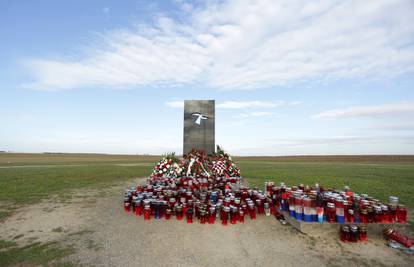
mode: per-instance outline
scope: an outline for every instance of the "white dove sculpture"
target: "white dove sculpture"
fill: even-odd
[[[201,120],[205,120],[209,118],[205,116],[199,112],[194,112],[196,113],[192,113],[192,116],[196,116],[197,117],[195,121],[196,124],[199,125],[201,124]]]

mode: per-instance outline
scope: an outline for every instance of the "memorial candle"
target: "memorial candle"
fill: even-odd
[[[407,221],[407,211],[404,205],[400,204],[397,207],[397,222],[403,224],[405,224]]]

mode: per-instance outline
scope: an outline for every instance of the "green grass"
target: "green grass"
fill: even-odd
[[[12,202],[16,204],[30,204],[55,194],[64,194],[69,192],[74,189],[89,187],[103,187],[135,177],[140,177],[148,175],[152,169],[149,165],[139,166],[126,166],[94,164],[93,165],[77,166],[36,167],[14,168],[6,168],[0,169],[0,201]]]
[[[134,177],[142,177],[151,174],[152,165],[161,157],[155,156],[133,156],[82,154],[18,154],[0,153],[0,181],[0,201],[9,202],[16,204],[26,204],[33,203],[53,195],[64,195],[74,189],[92,187],[103,187],[119,183]],[[282,181],[289,185],[301,183],[312,185],[317,182],[322,186],[341,188],[345,185],[349,185],[354,190],[361,193],[366,193],[385,201],[389,195],[399,196],[402,202],[413,208],[414,204],[414,157],[362,156],[334,156],[332,157],[285,157],[237,158],[242,174],[250,184],[255,185],[262,188],[266,180],[271,180],[278,183]],[[26,167],[4,168],[8,166],[22,166]]]
[[[48,243],[44,244],[38,243],[34,243],[27,246],[21,248],[17,247],[13,244],[8,244],[7,242],[1,241],[0,244],[7,243],[7,250],[0,251],[0,266],[10,266],[21,265],[25,266],[29,264],[31,266],[36,265],[36,266],[40,265],[43,266],[50,265],[51,262],[56,261],[68,255],[72,254],[74,250],[70,247],[66,248],[62,248],[57,245],[57,243]],[[55,266],[61,266],[61,263],[56,263]]]
[[[20,205],[31,204],[54,195],[65,197],[74,189],[85,188],[103,188],[129,180],[134,177],[141,177],[148,176],[151,172],[153,164],[161,157],[135,156],[60,154],[56,155],[11,154],[5,153],[0,155],[0,222],[12,213],[14,208]],[[387,200],[389,195],[395,195],[399,197],[401,202],[407,204],[410,208],[414,208],[414,162],[412,158],[391,158],[361,157],[316,157],[309,157],[271,158],[236,158],[243,175],[249,184],[263,188],[265,181],[271,180],[277,183],[284,182],[288,185],[295,185],[299,183],[311,185],[317,182],[322,186],[341,188],[345,185],[349,185],[355,192],[366,193],[382,200]],[[63,248],[54,243],[41,244],[36,243],[23,247],[17,247],[15,242],[0,240],[0,266],[29,265],[45,265],[70,266],[69,263],[59,262],[61,258],[72,253],[74,248]],[[87,244],[90,249],[100,249],[97,245],[91,242]],[[90,232],[85,230],[70,235],[79,235]],[[54,228],[53,232],[62,232],[62,228]],[[14,168],[9,168],[9,166],[25,166]],[[313,246],[312,242],[308,245]]]

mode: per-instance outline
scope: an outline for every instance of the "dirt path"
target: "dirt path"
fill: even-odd
[[[73,245],[76,249],[76,253],[64,259],[83,266],[326,266],[408,266],[413,266],[413,256],[408,256],[385,246],[385,242],[379,237],[371,236],[368,244],[344,244],[338,241],[336,232],[322,232],[312,236],[299,233],[288,226],[283,226],[272,217],[260,217],[255,221],[246,220],[245,224],[230,225],[225,227],[220,224],[208,225],[193,224],[188,226],[184,221],[152,220],[148,222],[131,214],[125,214],[122,209],[121,196],[124,185],[107,189],[105,192],[91,191],[83,191],[72,197],[70,203],[53,204],[46,202],[23,208],[3,223],[0,232],[1,239],[12,239],[16,236],[24,235],[17,239],[22,245],[35,240],[44,242],[58,240],[63,245]]]

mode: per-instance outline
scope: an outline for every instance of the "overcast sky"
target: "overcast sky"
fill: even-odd
[[[55,1],[51,0],[27,1],[0,1],[0,150],[24,152],[94,152],[130,154],[182,152],[183,99],[216,99],[216,142],[231,153],[241,155],[356,154],[414,154],[414,0],[373,1],[279,1],[273,0],[243,1],[128,0],[118,1]]]

